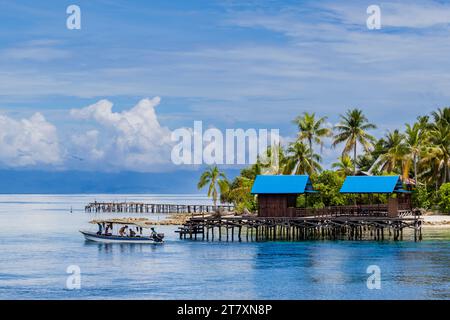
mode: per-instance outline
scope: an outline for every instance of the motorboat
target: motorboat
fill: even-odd
[[[120,219],[104,219],[100,220],[96,219],[89,222],[92,224],[97,224],[98,228],[98,231],[79,230],[84,236],[87,241],[92,241],[104,243],[130,243],[153,244],[162,244],[164,241],[164,233],[157,233],[154,228],[153,222],[145,218],[122,218]],[[144,232],[144,230],[151,230],[147,236]]]

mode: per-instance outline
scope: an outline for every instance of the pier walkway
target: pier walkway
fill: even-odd
[[[92,202],[85,206],[85,212],[106,213],[211,213],[218,210],[231,211],[234,209],[234,205],[219,205],[215,206],[211,205],[179,204],[155,204],[131,202]]]

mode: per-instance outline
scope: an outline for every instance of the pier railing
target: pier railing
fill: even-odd
[[[333,206],[322,208],[288,208],[288,213],[287,217],[306,217],[310,216],[325,217],[329,217],[352,216],[356,217],[360,216],[365,217],[385,217],[389,216],[389,209],[387,204],[374,204],[370,205],[357,205],[337,206]],[[413,212],[409,206],[399,206],[396,212],[396,216],[408,216],[413,215]]]
[[[293,213],[297,216],[329,216],[333,217],[344,216],[388,216],[388,209],[387,205],[379,205],[362,205],[340,206],[334,206],[316,209],[314,208],[292,208]]]

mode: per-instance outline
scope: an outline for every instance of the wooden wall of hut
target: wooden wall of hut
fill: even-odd
[[[295,210],[297,195],[293,194],[258,194],[258,216],[263,217],[290,217],[295,214]]]
[[[388,201],[388,216],[391,217],[397,217],[398,215],[399,203],[398,198],[389,198]]]
[[[404,193],[398,195],[399,209],[402,210],[411,210],[413,209],[412,200],[412,193]]]

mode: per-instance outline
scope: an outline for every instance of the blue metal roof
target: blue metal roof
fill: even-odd
[[[406,192],[403,187],[400,176],[347,176],[340,190],[341,193],[385,193],[402,192]]]
[[[299,194],[307,192],[314,192],[310,179],[308,175],[258,175],[256,178],[251,191],[252,194]]]

